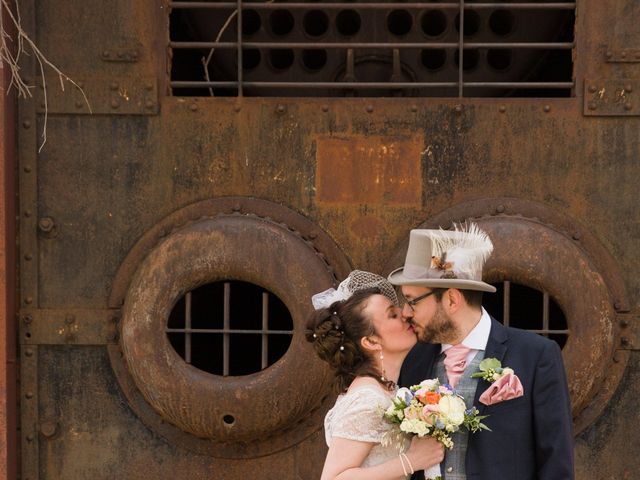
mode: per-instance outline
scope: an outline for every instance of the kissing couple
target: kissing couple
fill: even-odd
[[[427,478],[453,480],[570,480],[574,479],[571,405],[560,347],[553,341],[528,331],[503,326],[482,308],[482,292],[496,292],[494,287],[482,281],[482,268],[494,248],[489,236],[472,222],[451,231],[412,229],[404,266],[391,272],[387,279],[372,273],[355,270],[336,288],[312,296],[315,311],[307,325],[307,340],[335,373],[335,385],[339,395],[333,408],[326,415],[324,425],[328,451],[320,480],[361,480],[423,479],[426,470]],[[438,419],[446,417],[442,397],[464,402],[464,416],[475,415],[483,421],[480,431],[449,426]],[[409,423],[423,426],[421,431],[405,428]],[[389,412],[393,412],[396,423],[389,421]]]

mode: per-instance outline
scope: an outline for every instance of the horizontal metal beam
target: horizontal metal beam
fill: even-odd
[[[120,309],[26,309],[20,312],[20,344],[25,345],[52,345],[65,344],[88,345],[100,345],[117,343],[118,337],[117,323],[120,316]]]
[[[241,83],[243,87],[270,88],[315,88],[338,89],[375,89],[379,88],[396,89],[433,88],[457,87],[459,82],[271,82],[250,81]],[[575,85],[571,82],[463,82],[463,87],[504,88],[537,88],[542,89],[571,88]],[[201,88],[214,87],[231,88],[238,87],[239,82],[231,81],[174,81],[169,84],[173,88]]]
[[[460,3],[456,2],[436,3],[430,2],[392,3],[386,2],[364,3],[353,3],[341,2],[337,3],[317,2],[301,3],[303,2],[287,3],[242,2],[242,6],[247,8],[264,10],[279,9],[355,9],[359,10],[372,9],[456,9],[460,8]],[[533,3],[529,2],[513,3],[477,3],[469,4],[465,3],[464,8],[472,10],[503,8],[525,10],[569,10],[577,8],[575,2],[547,3]],[[236,2],[185,2],[176,1],[168,3],[171,9],[216,9],[229,8],[236,9],[238,5]]]
[[[295,332],[291,330],[262,330],[234,329],[225,328],[221,329],[191,329],[167,328],[165,333],[186,333],[209,334],[265,334],[269,335],[274,334],[280,335],[279,334],[291,335]]]
[[[242,48],[276,48],[280,49],[287,48],[297,49],[301,48],[318,49],[381,49],[385,48],[392,49],[430,49],[459,48],[459,42],[385,42],[282,42],[250,42],[242,42]],[[464,48],[528,49],[568,50],[574,48],[574,42],[468,42],[464,44]],[[235,49],[239,44],[235,42],[187,42],[173,41],[168,44],[173,49]]]

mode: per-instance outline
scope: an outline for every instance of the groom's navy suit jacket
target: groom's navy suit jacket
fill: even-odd
[[[487,419],[482,420],[492,431],[480,431],[469,436],[466,458],[467,480],[573,480],[573,445],[571,408],[566,379],[560,348],[555,342],[527,331],[506,327],[493,319],[484,358],[494,357],[501,361],[503,366],[512,368],[522,382],[524,393],[522,397],[487,406],[479,402],[480,396],[491,384],[479,378],[474,404]],[[435,377],[435,367],[442,348],[439,344],[418,343],[409,354],[402,367],[399,382],[401,386],[414,385],[425,379]]]

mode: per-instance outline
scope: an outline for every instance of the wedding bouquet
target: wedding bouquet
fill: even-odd
[[[384,413],[384,418],[391,423],[397,425],[400,431],[406,435],[416,435],[420,437],[431,436],[440,442],[447,448],[451,449],[454,445],[450,435],[459,430],[462,426],[473,432],[489,428],[480,422],[487,416],[480,416],[478,410],[474,407],[467,409],[463,398],[449,385],[440,383],[438,379],[429,379],[408,388],[400,388],[396,394],[392,404]],[[425,480],[441,480],[440,466],[436,465],[425,471]]]

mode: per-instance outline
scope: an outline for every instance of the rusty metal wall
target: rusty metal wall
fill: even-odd
[[[317,233],[304,225],[289,229],[309,243],[322,234],[337,244],[338,255],[325,242],[318,248],[338,274],[350,265],[383,273],[401,248],[411,228],[435,218],[455,205],[482,205],[477,217],[523,216],[563,231],[581,249],[604,252],[602,262],[620,278],[610,305],[614,344],[602,370],[594,374],[608,392],[587,405],[576,441],[577,478],[635,478],[640,470],[640,433],[632,427],[640,410],[640,361],[637,336],[640,257],[637,189],[640,121],[640,64],[633,60],[639,40],[640,5],[633,1],[578,0],[575,63],[576,96],[562,99],[274,98],[193,98],[168,96],[167,66],[168,19],[164,2],[76,0],[21,2],[25,27],[33,33],[47,55],[86,90],[93,112],[90,116],[76,89],[57,92],[55,78],[49,77],[47,144],[37,153],[44,120],[43,97],[20,103],[19,126],[21,441],[23,479],[148,478],[318,478],[325,452],[323,434],[317,417],[291,445],[280,439],[276,449],[258,445],[229,448],[194,439],[159,420],[119,359],[124,297],[138,263],[175,227],[197,220],[197,215],[173,223],[170,217],[194,204],[228,196],[257,198],[292,211],[269,227],[274,231],[302,216],[317,227]],[[267,219],[269,212],[256,212],[238,200],[213,213],[221,216],[248,213]],[[575,356],[589,356],[595,338],[576,338]],[[310,365],[309,383],[325,381],[324,372]],[[25,59],[30,83],[37,81],[34,59]],[[566,289],[578,293],[583,286],[567,277]],[[544,206],[545,219],[524,204]],[[615,373],[616,382],[606,381],[607,369]]]

